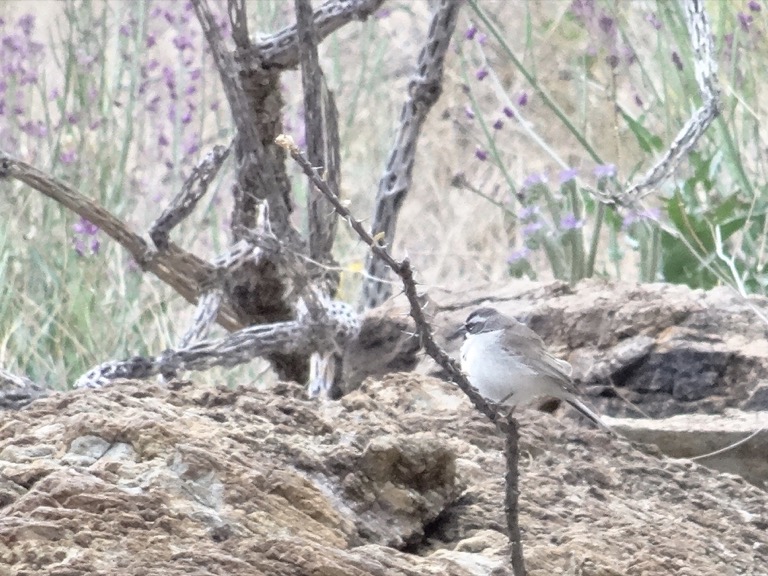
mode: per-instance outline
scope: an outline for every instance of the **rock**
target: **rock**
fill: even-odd
[[[747,399],[742,403],[741,407],[745,410],[760,410],[764,411],[768,410],[768,381],[760,381],[750,393]]]
[[[284,575],[510,575],[504,506],[502,439],[454,386],[429,377],[410,374],[371,379],[336,403],[305,401],[301,385],[278,383],[265,390],[249,385],[211,389],[176,383],[168,387],[125,381],[103,389],[56,393],[0,418],[0,573],[27,575]],[[761,575],[768,564],[768,494],[731,474],[721,474],[690,461],[674,460],[584,426],[582,422],[526,410],[521,413],[520,521],[529,574],[632,574]]]
[[[725,409],[739,406],[760,408],[763,396],[756,389],[761,382],[768,381],[768,326],[754,310],[768,308],[768,299],[756,296],[746,299],[726,288],[705,291],[669,284],[626,284],[590,279],[571,287],[561,282],[546,284],[514,283],[458,294],[431,292],[435,303],[435,322],[449,351],[456,355],[460,342],[447,340],[446,336],[462,323],[471,310],[481,304],[491,305],[525,322],[542,336],[555,354],[568,360],[574,366],[574,376],[601,412],[616,416],[634,416],[641,414],[657,417],[699,412],[722,413]],[[435,371],[430,360],[425,360],[420,371]]]
[[[693,458],[705,465],[714,469],[738,475],[764,489],[768,489],[768,412],[757,412],[747,413],[730,408],[725,415],[694,414],[680,415],[662,419],[628,419],[606,418],[607,423],[617,432],[634,441],[656,445],[667,455],[678,458]]]
[[[379,377],[389,373],[410,371],[418,364],[421,347],[418,339],[415,335],[415,326],[413,320],[408,316],[408,306],[397,306],[391,303],[365,312],[362,319],[360,333],[345,352],[343,379],[339,396],[358,388],[367,377]]]

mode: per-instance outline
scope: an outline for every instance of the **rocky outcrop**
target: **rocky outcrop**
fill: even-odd
[[[502,441],[491,426],[452,385],[414,373],[369,381],[337,402],[306,401],[302,386],[281,383],[265,389],[250,385],[210,390],[180,381],[169,387],[124,381],[103,389],[52,394],[20,410],[0,413],[0,574],[28,575],[214,575],[453,575],[510,574],[504,517]],[[521,524],[527,561],[531,575],[570,574],[597,575],[739,574],[764,575],[768,566],[768,495],[736,476],[717,473],[689,461],[671,460],[575,421],[527,410],[521,414]]]
[[[692,458],[711,468],[738,475],[758,486],[768,490],[768,412],[749,412],[729,409],[723,414],[685,414],[659,419],[625,419],[605,418],[607,424],[618,433],[627,438],[656,446],[666,455],[679,458]]]
[[[768,299],[760,297],[743,298],[726,287],[705,291],[669,284],[627,284],[585,279],[573,288],[561,282],[547,284],[515,283],[506,286],[456,294],[432,292],[436,307],[435,323],[447,334],[464,320],[470,310],[482,303],[492,305],[526,323],[543,337],[553,352],[570,362],[583,391],[602,412],[613,416],[660,417],[686,413],[722,413],[727,407],[768,411],[768,321],[760,317],[768,315]],[[443,343],[455,354],[460,342],[449,342],[443,337]]]

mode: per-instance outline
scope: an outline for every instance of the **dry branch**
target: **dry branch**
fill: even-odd
[[[440,0],[433,13],[425,43],[420,52],[415,72],[409,81],[408,96],[401,111],[400,124],[384,173],[379,181],[372,224],[373,237],[383,237],[390,246],[394,240],[399,212],[412,183],[412,175],[419,134],[429,111],[439,97],[442,90],[442,80],[445,56],[453,33],[461,4],[461,0]],[[390,284],[382,281],[387,273],[387,264],[374,252],[369,255],[366,267],[367,274],[363,284],[362,303],[365,308],[373,308],[385,302],[391,295]]]
[[[336,197],[317,171],[288,136],[282,135],[277,140],[278,144],[284,148],[298,164],[316,187],[322,192],[340,216],[345,219],[358,236],[385,265],[400,277],[410,306],[410,315],[414,320],[421,343],[426,353],[446,372],[448,376],[470,399],[477,409],[494,422],[505,437],[506,477],[505,507],[508,526],[508,533],[511,543],[511,560],[516,576],[525,576],[525,572],[519,526],[518,485],[519,438],[517,423],[511,415],[503,415],[493,404],[486,401],[472,386],[462,372],[458,363],[445,352],[434,340],[431,326],[427,320],[421,305],[410,262],[407,258],[400,261],[395,260],[384,246],[377,241]]]
[[[76,388],[94,388],[104,386],[116,379],[144,379],[159,375],[171,378],[180,370],[202,371],[218,366],[225,366],[229,367],[248,362],[257,357],[278,353],[284,354],[295,353],[310,354],[311,336],[313,329],[312,325],[292,321],[281,323],[255,326],[231,333],[224,338],[198,342],[186,348],[180,349],[170,349],[155,357],[135,357],[122,361],[111,361],[103,363],[90,370],[75,382]]]
[[[27,185],[96,225],[129,252],[135,260],[141,264],[144,270],[152,273],[171,287],[189,302],[196,303],[203,287],[209,285],[215,276],[215,269],[207,262],[169,242],[164,250],[156,251],[140,236],[130,230],[125,223],[91,199],[84,196],[63,182],[22,161],[13,158],[7,154],[0,152],[0,178],[5,177],[13,178]],[[223,304],[218,313],[218,322],[226,328],[232,330],[240,328],[242,324],[234,310],[227,304]]]
[[[316,38],[318,43],[331,34],[346,24],[354,20],[363,21],[373,14],[383,4],[384,0],[329,0],[317,9],[313,15]],[[240,56],[245,59],[252,58],[258,61],[261,67],[273,69],[289,69],[296,68],[300,63],[298,25],[291,25],[259,41],[256,48],[250,53],[244,53]]]
[[[310,0],[295,0],[298,31],[305,118],[305,137],[307,144],[307,156],[312,164],[323,171],[326,179],[334,193],[339,197],[340,189],[340,141],[338,129],[338,116],[333,96],[327,88],[323,72],[320,65],[317,49],[317,40]],[[321,263],[332,263],[331,253],[333,246],[337,225],[337,216],[322,195],[310,183],[308,196],[309,234],[309,252],[312,259]],[[334,283],[330,291],[337,289]]]
[[[166,250],[168,246],[170,231],[191,214],[199,201],[206,193],[210,184],[218,173],[220,168],[231,152],[231,145],[227,147],[217,145],[194,169],[183,185],[181,191],[172,200],[168,206],[158,218],[151,224],[149,234],[158,250]]]
[[[274,139],[282,130],[283,102],[280,90],[280,70],[265,70],[258,57],[258,47],[252,43],[247,25],[246,3],[242,0],[229,0],[227,5],[235,48],[229,49],[206,0],[193,0],[195,11],[211,50],[231,112],[235,131],[234,148],[236,175],[233,188],[234,208],[232,216],[233,241],[241,241],[243,231],[254,229],[260,208],[265,202],[269,207],[269,226],[287,249],[300,254],[306,254],[306,244],[291,222],[292,202],[290,181],[286,172],[285,153],[274,144]],[[226,298],[235,310],[244,325],[289,321],[295,316],[298,291],[289,283],[290,274],[276,261],[267,256],[239,268],[228,278],[224,286]],[[278,354],[268,357],[279,378],[303,382],[309,378],[309,358],[294,354]]]
[[[637,183],[629,187],[625,193],[613,200],[620,204],[630,204],[655,187],[672,173],[686,154],[690,151],[718,115],[720,100],[713,37],[703,0],[687,0],[685,4],[686,12],[686,22],[694,56],[695,74],[703,104],[692,115],[679,132],[664,155],[648,173]]]

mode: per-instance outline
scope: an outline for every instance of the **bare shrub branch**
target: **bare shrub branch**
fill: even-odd
[[[385,0],[329,0],[315,11],[313,17],[316,34],[316,38],[318,43],[346,24],[354,20],[364,21],[381,7]],[[259,41],[252,54],[241,56],[258,59],[262,67],[269,68],[289,69],[298,67],[300,59],[299,50],[298,29],[297,25],[291,25]]]
[[[96,225],[114,240],[126,249],[145,270],[154,274],[171,287],[189,302],[196,303],[201,291],[201,287],[209,285],[216,273],[213,267],[205,261],[169,242],[164,250],[156,251],[140,236],[130,230],[126,224],[94,201],[84,196],[63,182],[22,161],[13,158],[7,154],[0,152],[0,177],[8,177],[16,179],[34,189]],[[242,324],[233,308],[225,303],[220,308],[217,318],[219,323],[227,329],[239,329]]]
[[[419,55],[416,69],[409,82],[408,95],[401,111],[400,124],[377,193],[372,224],[373,237],[383,237],[390,246],[394,240],[399,212],[412,183],[412,173],[419,134],[429,111],[441,94],[445,55],[453,33],[461,4],[461,0],[440,0],[433,13],[427,37]],[[391,296],[390,284],[380,281],[387,275],[387,263],[374,251],[368,257],[366,268],[367,275],[363,282],[362,301],[364,307],[371,308],[378,306]]]
[[[664,155],[656,164],[639,182],[630,186],[621,198],[616,199],[619,204],[627,204],[648,193],[670,175],[677,167],[682,159],[695,145],[717,116],[719,112],[720,98],[717,76],[717,64],[715,58],[713,36],[703,0],[687,0],[685,4],[686,12],[686,22],[694,55],[695,75],[703,103],[692,115],[679,132]]]
[[[340,142],[338,128],[338,116],[333,96],[327,88],[323,72],[320,66],[317,48],[317,39],[310,0],[295,0],[298,31],[305,118],[305,136],[307,144],[307,155],[311,163],[323,171],[326,179],[334,193],[339,197],[340,187]],[[337,216],[325,199],[310,182],[308,196],[309,244],[309,252],[312,259],[321,263],[332,262],[331,254],[337,226]]]
[[[195,167],[190,175],[186,180],[180,192],[173,198],[168,206],[156,220],[150,226],[149,235],[158,249],[163,250],[167,249],[170,231],[191,214],[199,201],[206,193],[210,184],[217,175],[220,168],[231,152],[232,145],[226,147],[218,145]]]

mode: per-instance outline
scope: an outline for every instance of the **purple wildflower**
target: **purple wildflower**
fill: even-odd
[[[190,156],[198,152],[200,148],[199,141],[199,137],[195,134],[187,143],[185,147],[185,154]]]
[[[528,237],[531,236],[543,228],[543,224],[539,221],[533,221],[528,223],[522,227],[521,231],[524,237]]]
[[[159,95],[155,95],[152,99],[148,101],[145,108],[148,112],[153,113],[157,112],[161,99]]]
[[[547,179],[545,173],[532,173],[525,178],[521,187],[525,189],[541,184],[547,184]]]
[[[467,29],[465,33],[465,39],[469,40],[473,40],[475,37],[477,33],[477,27],[473,24],[471,24]]]
[[[176,48],[180,51],[182,51],[193,48],[193,44],[191,40],[188,36],[182,34],[182,35],[177,36],[173,39],[173,43]]]
[[[662,28],[662,23],[658,17],[655,13],[649,13],[646,17],[646,22],[650,23],[653,28],[658,31]]]
[[[539,210],[538,206],[527,206],[520,209],[517,214],[517,218],[524,221],[529,219],[538,214]]]
[[[595,9],[593,0],[573,0],[569,9],[575,17],[583,21],[589,21],[593,19]]]
[[[100,242],[97,237],[99,230],[98,226],[86,219],[81,217],[79,221],[72,226],[74,232],[73,241],[75,250],[79,256],[84,256],[86,241],[89,241],[91,254],[98,253],[100,246]]]
[[[525,246],[521,248],[511,252],[507,259],[507,264],[512,264],[519,261],[527,259],[531,255],[531,250]]]
[[[613,164],[606,164],[604,165],[597,165],[594,169],[594,173],[595,177],[599,179],[608,178],[612,178],[616,176],[616,166]]]
[[[79,221],[75,223],[72,227],[75,233],[85,235],[95,235],[99,230],[98,226],[86,219],[81,217]]]
[[[12,35],[8,35],[3,38],[2,42],[2,46],[6,48],[12,52],[22,52],[22,45],[19,37]]]
[[[562,170],[559,175],[559,182],[561,186],[571,181],[575,180],[578,173],[578,169],[574,168],[567,168],[569,169]]]
[[[738,12],[737,16],[740,25],[743,31],[748,32],[750,27],[753,22],[753,17],[750,15],[742,12]]]
[[[62,164],[66,165],[70,165],[74,163],[77,158],[77,154],[75,150],[68,150],[60,153],[59,159]]]
[[[501,130],[503,127],[503,122],[501,119],[497,119],[492,126],[495,130]]]
[[[630,210],[624,214],[622,221],[622,228],[626,230],[634,224],[646,220],[658,221],[660,217],[661,212],[659,208],[648,208],[650,209],[634,210]]]
[[[761,7],[760,3],[756,0],[750,0],[748,3],[748,8],[753,12],[759,12],[761,11]]]
[[[480,81],[484,80],[489,74],[488,70],[484,68],[480,68],[482,69],[477,70],[475,75],[477,80]]]
[[[518,98],[518,105],[522,107],[526,106],[528,102],[528,97],[527,92],[523,91]]]
[[[466,105],[464,110],[466,118],[470,120],[472,120],[475,118],[475,114],[470,105]]]
[[[601,30],[604,34],[608,35],[612,33],[614,28],[614,19],[602,12],[598,20],[598,24]]]
[[[25,36],[30,37],[31,33],[34,28],[35,18],[32,14],[28,13],[20,17],[17,23],[18,26],[22,31]]]
[[[514,111],[509,107],[507,106],[503,108],[503,114],[508,118],[513,118],[516,116],[515,115]]]
[[[174,72],[173,69],[168,66],[164,66],[162,72],[166,86],[172,94],[175,94],[176,85]]]
[[[487,37],[488,38],[486,34],[482,32],[478,34],[477,39],[478,44],[482,46],[486,45],[487,41]]]
[[[26,71],[22,76],[19,82],[20,85],[25,85],[34,84],[38,81],[38,76],[37,72],[33,71]]]
[[[475,151],[475,156],[478,160],[482,161],[486,161],[488,158],[488,152],[478,147]]]
[[[560,223],[560,228],[565,231],[574,230],[583,227],[585,221],[578,219],[573,213],[569,213],[562,217]]]
[[[185,124],[189,124],[192,120],[192,114],[195,108],[193,104],[188,102],[187,105],[187,110],[184,114],[181,119],[182,124],[187,125]]]

